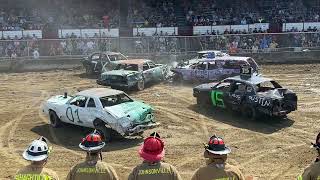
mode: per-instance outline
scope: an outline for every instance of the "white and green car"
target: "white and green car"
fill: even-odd
[[[166,79],[168,75],[168,66],[161,64],[155,64],[153,61],[145,59],[138,59],[134,60],[126,60],[117,62],[117,66],[114,70],[102,72],[100,77],[97,81],[98,84],[107,86],[111,86],[112,89],[124,89],[126,90],[134,88],[138,90],[142,90],[145,88],[145,84],[152,82],[158,82]]]
[[[105,88],[93,88],[91,89],[85,90],[78,93],[75,96],[61,95],[54,96],[47,100],[43,107],[43,112],[49,117],[51,126],[55,128],[59,127],[65,123],[86,127],[98,129],[103,133],[105,140],[110,140],[111,130],[114,130],[123,136],[132,136],[141,134],[144,130],[154,128],[160,124],[155,122],[153,107],[143,102],[131,99],[127,94],[121,91]]]

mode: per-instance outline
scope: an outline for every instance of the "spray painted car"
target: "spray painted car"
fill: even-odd
[[[297,95],[290,90],[284,88],[272,79],[263,77],[256,74],[252,74],[250,70],[245,70],[246,73],[236,76],[224,79],[218,83],[201,84],[193,89],[193,96],[197,98],[197,104],[206,107],[222,108],[241,112],[247,119],[255,119],[261,115],[265,115],[273,117],[284,117],[291,112],[297,110]]]
[[[190,64],[194,64],[200,62],[198,61],[204,60],[208,58],[208,56],[211,56],[212,58],[219,57],[229,56],[229,54],[221,52],[222,51],[212,50],[203,50],[205,51],[201,51],[197,52],[197,56],[189,60],[183,62],[182,64],[186,65]]]
[[[61,95],[54,96],[47,100],[43,107],[43,112],[49,117],[51,125],[55,128],[59,127],[64,123],[97,129],[102,132],[106,140],[110,140],[111,136],[110,133],[112,129],[124,136],[129,136],[136,135],[143,132],[143,131],[157,126],[160,124],[155,122],[153,108],[143,102],[133,100],[128,95],[121,91],[104,88],[93,88],[91,89],[85,90],[78,93],[75,96]]]
[[[115,69],[111,71],[107,71],[101,74],[101,77],[97,80],[97,84],[109,86],[114,89],[126,89],[126,90],[134,88],[138,90],[142,90],[145,88],[145,84],[152,82],[159,82],[166,79],[168,71],[167,65],[159,64],[155,64],[152,60],[141,59],[140,60],[136,60],[120,61]]]
[[[258,72],[259,67],[253,58],[249,57],[225,56],[224,57],[208,58],[202,60],[195,64],[191,64],[183,66],[179,66],[170,70],[173,72],[173,81],[196,81],[205,82],[222,80],[222,79],[240,74],[241,66],[248,66],[252,67],[254,72]]]
[[[86,70],[86,74],[90,75],[95,74],[99,74],[104,71],[108,69],[108,70],[113,69],[114,65],[115,62],[123,60],[128,60],[127,57],[122,54],[118,52],[95,52],[86,57],[81,61]]]

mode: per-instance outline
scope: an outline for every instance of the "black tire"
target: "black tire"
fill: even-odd
[[[205,108],[205,109],[210,108],[210,101],[208,100],[203,98],[197,97],[197,103],[198,107]]]
[[[179,74],[175,74],[173,77],[173,82],[178,85],[182,84],[183,83],[183,79],[182,75],[178,73]]]
[[[51,110],[50,111],[49,113],[50,123],[53,128],[57,128],[62,126],[62,123],[58,116],[56,115],[55,111]]]
[[[247,105],[243,105],[242,110],[241,108],[241,113],[246,119],[251,120],[256,120],[258,116],[257,117],[257,113],[256,109],[251,106]]]
[[[86,68],[86,74],[89,75],[93,75],[93,70],[90,66],[86,66],[85,70]]]
[[[112,138],[111,133],[112,130],[103,125],[100,125],[96,127],[97,131],[101,134],[102,140],[105,142],[111,142]]]
[[[139,82],[138,80],[137,86],[138,87],[136,87],[138,91],[142,91],[145,87],[145,83],[144,80],[140,80]]]

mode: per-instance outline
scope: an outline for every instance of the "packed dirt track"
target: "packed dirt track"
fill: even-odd
[[[202,110],[197,107],[195,98],[192,97],[192,85],[176,86],[165,83],[149,87],[143,91],[130,93],[131,97],[142,100],[155,107],[157,120],[162,124],[156,129],[165,141],[166,152],[165,161],[174,164],[184,179],[190,179],[195,170],[200,166],[205,164],[203,156],[203,145],[213,133],[223,137],[232,150],[227,162],[240,166],[246,176],[251,175],[259,179],[294,179],[315,158],[315,152],[309,148],[319,131],[318,122],[320,118],[320,76],[319,71],[320,65],[315,64],[307,65],[262,65],[263,74],[278,80],[280,84],[296,92],[298,96],[298,111],[292,113],[285,120],[273,120],[249,121],[232,114],[224,112]],[[99,87],[93,78],[88,78],[83,75],[83,70],[74,70],[64,71],[58,71],[0,74],[0,157],[1,161],[0,172],[1,179],[10,179],[20,167],[28,163],[21,156],[22,152],[33,139],[43,136],[48,138],[53,149],[46,166],[58,172],[60,178],[65,179],[70,167],[84,159],[85,153],[78,148],[78,142],[91,130],[83,128],[70,126],[54,129],[49,126],[47,117],[43,116],[40,108],[42,103],[52,95],[62,94],[66,91],[70,94],[92,87]],[[143,141],[141,137],[131,138],[116,137],[111,143],[107,145],[103,152],[104,160],[115,167],[121,179],[126,179],[132,168],[141,162],[137,152],[139,146]],[[150,134],[152,130],[144,132],[144,136]]]

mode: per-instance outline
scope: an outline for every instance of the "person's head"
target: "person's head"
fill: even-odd
[[[99,155],[100,153],[100,157],[102,160],[102,156],[101,153],[102,149],[105,145],[105,142],[103,142],[102,138],[98,131],[97,130],[93,130],[95,131],[89,134],[84,138],[83,137],[81,144],[80,142],[79,147],[83,150],[87,152],[87,155],[94,156]]]
[[[312,147],[316,149],[318,153],[318,156],[320,156],[320,133],[317,134],[319,135],[317,135],[315,143],[312,143]]]
[[[164,147],[164,143],[161,139],[159,134],[155,132],[145,139],[143,145],[142,144],[139,150],[139,154],[142,159],[147,162],[154,163],[152,162],[157,162],[161,161],[164,156],[165,152]]]
[[[43,166],[46,164],[49,153],[49,148],[47,144],[47,139],[41,136],[39,139],[33,141],[23,153],[23,158],[29,161],[33,164],[37,165],[41,165]]]
[[[226,146],[223,139],[222,138],[215,135],[214,135],[208,140],[210,141],[206,144],[205,145],[205,149],[204,156],[205,158],[209,158],[211,161],[215,161],[220,162],[222,163],[226,161],[227,157],[227,153],[228,155],[231,151],[230,148]]]

